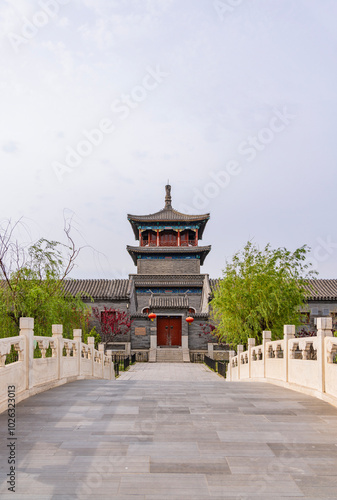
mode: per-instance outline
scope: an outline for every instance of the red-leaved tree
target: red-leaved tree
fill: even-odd
[[[219,338],[218,333],[215,326],[209,323],[200,323],[199,326],[200,326],[202,330],[204,335],[209,335],[214,337],[219,345],[224,348],[229,348],[228,344],[223,344],[225,343],[220,342]],[[198,335],[201,336],[201,334]]]
[[[92,308],[92,315],[99,321],[101,332],[101,340],[105,343],[113,341],[114,338],[119,335],[126,335],[130,330],[132,322],[129,315],[125,312],[117,309],[108,308],[104,305],[104,310],[100,311],[97,306]]]

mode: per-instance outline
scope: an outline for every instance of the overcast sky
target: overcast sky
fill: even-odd
[[[156,212],[164,206],[165,185],[169,179],[172,189],[173,207],[184,212],[212,214],[200,244],[212,244],[212,250],[201,269],[213,278],[220,276],[226,261],[250,239],[261,247],[269,242],[274,247],[284,246],[292,250],[304,244],[311,246],[315,266],[322,278],[337,278],[336,191],[337,0],[96,0],[4,0],[0,3],[1,65],[1,125],[0,145],[1,167],[1,219],[24,217],[33,238],[62,239],[63,216],[73,214],[76,242],[91,246],[95,250],[85,249],[73,274],[74,278],[123,278],[136,269],[125,247],[136,243],[126,214],[144,214]]]

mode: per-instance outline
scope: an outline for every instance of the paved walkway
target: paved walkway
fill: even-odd
[[[137,364],[115,381],[78,381],[43,393],[20,403],[17,408],[17,465],[16,494],[8,492],[4,481],[0,487],[0,499],[114,499],[118,500],[249,499],[320,499],[337,498],[337,409],[316,399],[272,385],[260,383],[229,383],[200,364]],[[9,469],[7,462],[7,415],[0,416],[0,471],[2,482]]]

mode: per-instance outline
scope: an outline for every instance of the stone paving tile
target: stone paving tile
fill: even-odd
[[[135,365],[115,381],[77,381],[40,394],[17,405],[18,475],[17,493],[8,495],[5,481],[8,465],[6,459],[6,414],[0,415],[0,499],[32,498],[36,499],[111,498],[119,500],[250,499],[337,498],[337,410],[326,403],[296,392],[263,383],[229,383],[203,365],[191,364],[144,364]]]

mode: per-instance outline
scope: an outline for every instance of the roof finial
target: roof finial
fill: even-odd
[[[171,200],[172,202],[171,195],[171,187],[168,183],[165,187],[166,192],[165,201],[165,208],[168,209],[172,209]]]

